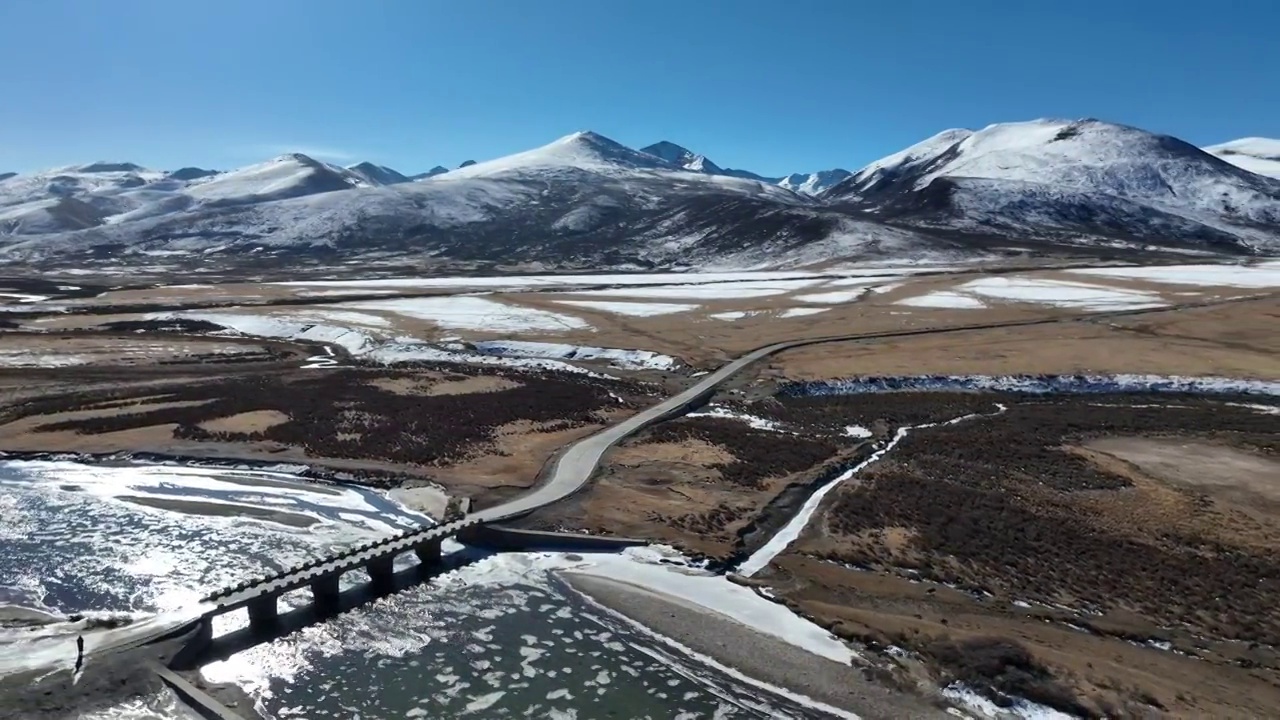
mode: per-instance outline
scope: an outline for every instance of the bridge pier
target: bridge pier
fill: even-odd
[[[394,555],[385,555],[371,559],[366,566],[374,590],[379,593],[389,592],[394,586]]]
[[[441,561],[441,540],[438,539],[425,542],[415,547],[414,550],[422,566],[433,566],[438,565]]]
[[[278,620],[277,595],[270,594],[255,599],[246,604],[250,620],[250,627],[256,630],[266,630],[274,628]]]
[[[310,584],[314,602],[318,610],[323,614],[331,614],[336,611],[339,605],[340,587],[339,582],[341,575],[337,573],[320,576]]]

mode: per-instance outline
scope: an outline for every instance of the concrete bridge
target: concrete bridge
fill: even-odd
[[[375,598],[387,595],[446,569],[442,559],[441,547],[444,539],[464,533],[480,524],[483,519],[473,516],[431,527],[412,529],[349,549],[330,557],[310,562],[262,577],[249,579],[203,598],[202,605],[206,608],[187,647],[171,664],[175,668],[191,667],[214,655],[224,655],[289,632],[302,626],[334,615]],[[216,616],[247,608],[250,624],[227,642],[220,639],[222,652],[216,652],[211,623]],[[286,623],[279,613],[279,599],[283,594],[302,589],[309,590],[313,601],[310,607],[292,613]],[[341,590],[341,578],[353,570],[364,570],[369,582],[346,593]],[[416,555],[418,562],[410,579],[396,573],[396,558],[409,553]]]

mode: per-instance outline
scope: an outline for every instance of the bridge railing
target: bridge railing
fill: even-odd
[[[417,537],[424,541],[445,538],[456,534],[466,528],[480,523],[482,519],[475,517],[465,517],[446,524],[408,529],[400,533],[381,538],[348,548],[334,555],[309,561],[300,565],[284,569],[264,576],[248,578],[232,586],[218,590],[202,598],[202,602],[216,602],[221,599],[261,586],[284,580],[300,574],[305,574],[326,565],[340,564],[345,560],[402,541]]]

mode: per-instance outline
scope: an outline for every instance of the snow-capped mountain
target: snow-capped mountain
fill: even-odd
[[[1280,179],[1280,140],[1256,137],[1250,137],[1202,148],[1207,152],[1248,171],[1257,174]]]
[[[1240,254],[1280,251],[1280,183],[1222,160],[1245,151],[1266,160],[1256,141],[1211,154],[1170,137],[1092,120],[1043,120],[942,133],[849,174],[837,170],[779,179],[738,176],[671,142],[636,150],[593,132],[578,132],[525,152],[408,178],[392,169],[366,163],[342,169],[296,153],[224,173],[188,167],[168,174],[125,163],[96,163],[0,179],[0,262],[47,266],[70,263],[88,266],[106,256],[117,264],[158,262],[232,268],[362,266],[372,259],[448,269],[555,269],[789,265],[847,258],[973,255],[1005,248],[1113,252],[1172,248]]]
[[[17,175],[19,173],[13,172],[0,172],[0,181],[6,180]]]
[[[379,184],[354,171],[324,163],[299,153],[289,153],[265,162],[193,181],[184,189],[184,193],[201,201],[228,204],[268,201],[362,187],[375,186]]]
[[[821,195],[824,201],[849,204],[899,222],[963,230],[1020,233],[1049,238],[1098,237],[1162,244],[1209,246],[1246,251],[1280,251],[1280,182],[1243,170],[1178,139],[1124,126],[1089,119],[1076,121],[1047,120],[993,125],[976,132],[951,130],[874,163]]]
[[[848,177],[851,173],[840,168],[812,173],[796,173],[781,178],[764,176],[744,170],[721,167],[705,156],[669,141],[661,141],[640,149],[641,151],[693,172],[741,178],[777,185],[791,191],[807,195],[816,195]]]
[[[368,162],[348,166],[346,169],[360,178],[367,184],[372,186],[389,185],[410,181],[410,178],[389,167],[378,165]]]
[[[778,185],[792,191],[809,195],[817,195],[853,175],[849,171],[837,168],[830,170],[806,174],[798,173],[790,175],[778,181]]]
[[[857,222],[826,211],[810,198],[768,183],[691,171],[591,132],[579,132],[526,152],[466,166],[416,182],[303,194],[281,199],[238,202],[205,202],[204,197],[249,198],[302,185],[299,175],[330,177],[309,163],[289,163],[289,173],[276,161],[188,185],[185,193],[202,197],[184,211],[62,232],[20,236],[0,244],[0,254],[12,261],[36,262],[53,254],[65,258],[96,254],[109,247],[117,254],[172,258],[197,254],[207,263],[211,253],[224,258],[250,256],[259,267],[266,257],[396,255],[456,264],[542,264],[547,267],[648,266],[714,261],[731,256],[754,258],[753,263],[819,242],[826,248],[861,242],[869,247],[899,243],[902,232],[872,229],[861,235],[847,230]],[[235,181],[236,191],[210,193],[210,185]]]

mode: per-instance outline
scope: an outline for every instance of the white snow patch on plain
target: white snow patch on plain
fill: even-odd
[[[820,282],[818,278],[801,280],[728,282],[710,284],[689,284],[640,287],[616,288],[578,292],[574,294],[581,296],[614,297],[636,297],[668,299],[724,299],[753,298],[777,295],[809,287]]]
[[[361,280],[314,280],[282,282],[273,284],[289,286],[355,288],[441,288],[456,289],[479,288],[487,289],[590,285],[657,285],[782,280],[813,277],[813,273],[794,271],[745,271],[741,272],[598,274],[575,275],[571,274],[549,275],[420,278],[396,278]]]
[[[871,437],[873,433],[867,428],[857,425],[850,425],[845,428],[845,435],[856,438],[863,439]]]
[[[818,303],[835,304],[855,302],[866,294],[870,289],[863,288],[853,290],[833,291],[795,296],[795,300],[811,303]]]
[[[1280,415],[1280,406],[1275,406],[1250,403],[1225,403],[1230,406],[1246,408],[1261,414],[1272,415]]]
[[[1136,279],[1162,283],[1251,288],[1280,287],[1280,261],[1273,260],[1253,265],[1184,265],[1077,269],[1066,271],[1077,274]]]
[[[831,308],[791,308],[784,311],[779,314],[779,318],[790,318],[814,315],[826,312]]]
[[[144,316],[148,320],[168,320],[181,318],[206,321],[220,325],[241,334],[262,337],[331,343],[342,347],[352,354],[358,354],[371,349],[376,343],[370,335],[344,327],[310,323],[303,321],[243,313],[186,311],[170,313],[155,313]]]
[[[757,311],[725,311],[727,312],[714,313],[707,316],[708,318],[723,321],[730,321],[743,319],[760,313]]]
[[[556,300],[557,303],[567,305],[631,316],[642,317],[648,317],[692,311],[698,309],[698,305],[666,303],[622,302],[602,301]]]
[[[746,423],[755,429],[782,432],[781,426],[774,421],[754,415],[733,410],[723,406],[711,405],[699,411],[688,413],[684,416],[689,418],[700,417],[712,417],[738,420]]]
[[[579,318],[538,309],[510,305],[484,297],[470,296],[447,296],[423,298],[400,298],[342,303],[338,307],[365,310],[391,312],[417,319],[428,320],[443,328],[502,332],[535,330],[540,331],[574,330],[589,328],[587,322]]]
[[[646,350],[608,348],[544,342],[499,340],[473,342],[472,346],[481,354],[508,357],[542,358],[559,360],[606,361],[617,367],[632,369],[670,369],[678,365],[679,361],[670,356]]]
[[[919,307],[961,309],[983,309],[987,306],[981,301],[971,296],[951,291],[938,291],[924,295],[898,300],[893,304]]]
[[[87,364],[91,362],[90,357],[66,354],[49,354],[33,353],[22,348],[0,348],[0,367],[69,367]]]
[[[1000,276],[979,278],[958,286],[958,290],[988,298],[1010,301],[1044,304],[1060,307],[1090,310],[1118,310],[1156,308],[1167,305],[1158,294],[1139,290],[1121,289],[1091,284],[1033,278]]]

